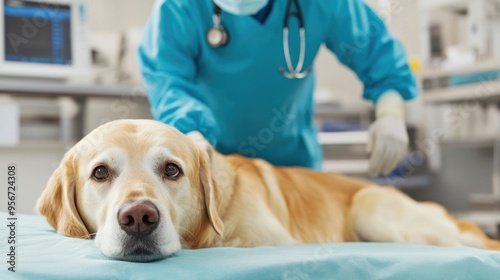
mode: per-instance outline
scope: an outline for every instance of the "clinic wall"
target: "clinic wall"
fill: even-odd
[[[154,0],[90,0],[88,9],[89,21],[91,31],[108,32],[117,32],[124,31],[131,28],[142,28],[148,19]]]

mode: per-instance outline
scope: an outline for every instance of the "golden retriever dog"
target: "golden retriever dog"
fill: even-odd
[[[337,174],[323,173],[303,168],[278,168],[263,160],[246,158],[239,155],[224,156],[217,152],[201,137],[188,137],[172,127],[152,120],[121,120],[108,123],[94,130],[66,153],[59,167],[55,170],[38,202],[38,210],[59,233],[75,238],[95,238],[96,245],[103,254],[112,258],[131,261],[150,261],[164,258],[183,248],[201,248],[223,246],[249,247],[267,245],[288,245],[300,243],[365,242],[394,242],[424,244],[443,246],[468,246],[487,249],[500,249],[500,242],[491,240],[474,225],[454,219],[443,207],[433,203],[418,203],[394,188],[379,186]]]

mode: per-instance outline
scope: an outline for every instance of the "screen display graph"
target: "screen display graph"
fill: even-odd
[[[4,0],[4,13],[3,17],[4,23],[4,56],[6,61],[47,64],[60,65],[68,65],[72,64],[71,32],[71,7],[67,5],[30,1],[12,0]]]

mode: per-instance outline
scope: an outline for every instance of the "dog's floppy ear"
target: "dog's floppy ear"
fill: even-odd
[[[213,171],[211,167],[211,159],[214,151],[211,145],[199,131],[193,131],[186,134],[194,143],[197,147],[199,152],[199,160],[200,164],[199,171],[200,180],[203,190],[205,206],[210,223],[215,231],[221,236],[223,235],[224,225],[219,215],[217,209],[220,202],[219,191],[216,180],[213,177]]]
[[[217,182],[213,178],[212,172],[210,164],[210,158],[209,154],[211,151],[206,151],[200,148],[199,153],[200,167],[199,172],[200,176],[200,180],[203,190],[206,209],[209,220],[212,226],[217,233],[222,236],[224,228],[224,224],[219,215],[217,209],[220,202],[220,195],[219,190],[217,187]],[[210,145],[207,149],[213,149]]]
[[[77,210],[75,200],[76,182],[76,178],[74,162],[74,154],[70,150],[64,157],[59,166],[53,173],[48,182],[47,186],[38,201],[37,208],[40,213],[45,216],[48,222],[60,233],[71,237],[84,238],[89,238],[89,233],[82,220]]]

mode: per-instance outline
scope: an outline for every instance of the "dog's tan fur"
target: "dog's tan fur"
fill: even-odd
[[[104,205],[112,199],[103,192],[99,192],[102,199],[82,200],[88,175],[82,176],[84,167],[96,156],[109,148],[119,147],[129,154],[127,165],[137,166],[136,174],[119,174],[135,179],[121,186],[115,193],[114,204],[136,199],[150,199],[158,203],[168,204],[168,213],[185,247],[198,248],[221,246],[250,247],[264,245],[286,245],[298,243],[312,243],[358,241],[415,243],[443,246],[470,246],[488,249],[500,250],[500,243],[488,238],[473,224],[455,219],[442,207],[433,203],[418,203],[392,187],[383,187],[337,174],[328,174],[302,168],[278,168],[262,160],[246,158],[238,155],[223,156],[217,152],[203,139],[189,139],[173,128],[153,121],[116,121],[103,126],[84,139],[68,152],[60,166],[54,173],[39,201],[39,211],[58,232],[73,237],[86,238],[99,231],[106,221],[106,217],[117,213],[106,213]],[[191,194],[190,199],[177,201],[175,190],[168,194],[162,193],[158,181],[142,168],[143,158],[151,148],[164,146],[186,162],[185,181]],[[171,187],[176,184],[180,187],[184,181],[164,183]],[[103,211],[93,211],[86,209],[92,207]],[[190,208],[183,208],[183,204],[194,206]],[[110,183],[109,188],[119,188]]]

